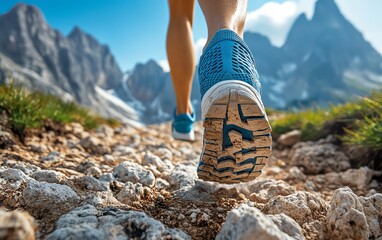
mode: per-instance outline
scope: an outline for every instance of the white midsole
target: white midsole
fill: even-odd
[[[190,141],[194,141],[195,139],[195,134],[193,130],[188,133],[183,133],[177,132],[173,127],[172,131],[172,135],[174,139]]]
[[[266,116],[264,107],[261,100],[260,95],[254,87],[247,83],[239,80],[225,80],[216,84],[209,89],[205,94],[202,99],[202,120],[204,121],[206,115],[209,109],[217,99],[219,99],[230,94],[230,90],[236,90],[241,95],[247,96],[255,102],[260,108],[263,114]]]

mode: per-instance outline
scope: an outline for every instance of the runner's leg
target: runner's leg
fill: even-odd
[[[169,64],[171,72],[171,77],[175,91],[177,107],[177,114],[187,113],[191,113],[192,109],[190,102],[190,98],[193,76],[195,67],[192,28],[194,9],[194,0],[169,0],[170,15],[170,19],[167,36],[167,52]]]

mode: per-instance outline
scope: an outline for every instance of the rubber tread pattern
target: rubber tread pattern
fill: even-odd
[[[230,184],[251,181],[260,175],[271,154],[272,148],[271,128],[265,114],[255,101],[246,96],[241,95],[239,91],[232,89],[227,95],[215,100],[209,109],[204,120],[204,144],[203,151],[197,171],[199,178],[204,180]],[[225,112],[220,111],[225,108]]]

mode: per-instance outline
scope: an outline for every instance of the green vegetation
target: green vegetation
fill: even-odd
[[[342,138],[347,142],[355,144],[367,146],[370,148],[377,150],[382,150],[382,120],[381,115],[379,118],[375,118],[371,119],[367,118],[362,121],[360,121],[356,124],[357,126],[356,130],[347,130],[347,134]]]
[[[9,126],[15,133],[22,134],[25,128],[39,128],[46,120],[50,120],[56,123],[64,123],[77,122],[82,124],[87,129],[91,129],[96,127],[100,124],[105,123],[114,126],[118,124],[118,121],[111,119],[105,119],[93,114],[86,109],[72,102],[65,102],[55,96],[36,91],[29,91],[20,86],[16,86],[12,83],[7,85],[0,85],[0,110],[6,110],[10,116]]]
[[[282,134],[295,129],[300,129],[302,133],[302,140],[315,140],[326,135],[327,133],[325,128],[328,126],[328,123],[341,123],[338,125],[343,126],[344,134],[340,137],[347,143],[363,145],[370,148],[378,150],[382,150],[382,92],[372,93],[371,97],[364,97],[353,103],[346,103],[343,105],[332,106],[327,109],[313,109],[295,113],[286,113],[271,122],[273,132],[276,137]]]

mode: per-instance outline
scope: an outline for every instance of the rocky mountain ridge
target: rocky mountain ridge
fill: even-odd
[[[308,20],[305,14],[301,14],[296,20],[291,29],[284,45],[280,48],[274,47],[262,37],[257,34],[247,33],[245,39],[253,52],[257,61],[259,71],[262,77],[265,100],[265,104],[271,107],[303,107],[315,105],[326,106],[330,103],[341,103],[346,100],[350,100],[356,95],[366,95],[371,91],[382,87],[382,57],[353,25],[343,16],[334,0],[318,0],[315,7],[315,11],[312,19]]]
[[[115,97],[107,91],[116,87],[121,82],[123,74],[108,47],[101,44],[95,39],[77,27],[66,37],[58,31],[51,28],[46,22],[41,12],[35,7],[19,3],[7,13],[0,17],[0,83],[13,79],[15,83],[20,83],[29,88],[36,89],[59,96],[66,100],[75,101],[89,107],[101,115],[115,117],[132,122],[138,120],[138,113],[133,109]]]
[[[137,64],[132,71],[128,72],[120,87],[115,89],[115,95],[122,99],[128,104],[141,112],[141,121],[146,124],[152,124],[164,122],[172,119],[175,107],[176,107],[176,99],[174,90],[169,72],[164,72],[162,68],[154,60],[150,60],[146,63],[142,64]],[[195,74],[192,85],[191,101],[196,112],[197,119],[200,119],[201,99],[197,74]]]

